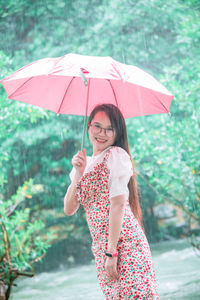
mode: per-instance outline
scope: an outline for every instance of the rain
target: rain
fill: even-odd
[[[90,137],[86,129],[83,148],[83,127],[85,120],[88,121],[92,106],[91,101],[112,103],[120,98],[116,82],[120,77],[124,85],[121,94],[128,98],[127,88],[133,91],[122,71],[124,65],[137,67],[153,77],[170,93],[166,96],[163,92],[138,83],[140,78],[135,75],[134,93],[126,113],[125,120],[130,150],[136,174],[146,236],[150,246],[160,300],[181,299],[200,299],[200,215],[199,192],[199,123],[198,119],[200,103],[198,94],[200,75],[199,59],[200,5],[198,0],[151,0],[66,1],[10,1],[2,0],[0,7],[0,146],[0,300],[65,299],[103,300],[105,298],[98,281],[95,264],[95,258],[92,252],[92,239],[87,222],[87,216],[82,205],[72,216],[64,214],[64,198],[71,183],[72,157],[85,147],[87,157],[94,155]],[[55,91],[57,77],[66,75],[59,73],[59,62],[66,54],[73,54],[97,57],[109,57],[121,64],[121,69],[117,69],[115,64],[103,88],[99,88],[96,96],[92,78],[90,82],[91,93],[88,97],[88,112],[85,118],[85,111],[88,86],[84,85],[83,78],[89,79],[86,66],[82,67],[83,77],[78,73],[78,87],[64,80],[63,94],[60,87]],[[57,58],[54,84],[46,85],[42,75],[32,91],[36,96],[43,88],[43,96],[34,97],[29,93],[27,88],[35,78],[29,74],[30,78],[18,78],[22,83],[20,87],[10,85],[11,91],[7,93],[3,80],[18,70],[39,60]],[[59,94],[59,104],[51,105],[50,100],[43,106],[45,96],[54,99]],[[107,97],[105,91],[110,82],[113,90]],[[78,96],[69,104],[72,89]],[[134,115],[132,104],[139,109],[139,113]],[[84,95],[78,98],[79,89],[83,90]],[[80,113],[77,103],[85,109]],[[156,109],[148,113],[147,106]],[[63,112],[66,107],[71,113]],[[38,72],[43,72],[44,65]],[[52,72],[50,67],[47,76]],[[20,99],[24,92],[24,98]]]

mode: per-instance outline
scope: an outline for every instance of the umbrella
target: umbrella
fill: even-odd
[[[84,115],[85,117],[81,150],[84,146],[86,119],[96,104],[111,103],[117,106],[120,110],[125,118],[155,114],[165,113],[169,113],[169,109],[173,96],[167,89],[152,76],[138,67],[130,65],[123,64],[109,57],[90,56],[80,55],[71,53],[61,57],[41,59],[27,65],[0,81],[7,93],[9,99],[13,99],[35,105],[60,114]]]

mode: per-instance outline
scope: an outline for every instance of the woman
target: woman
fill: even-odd
[[[88,224],[93,241],[92,244],[92,249],[95,259],[98,279],[106,300],[115,299],[158,299],[157,289],[150,249],[143,229],[141,208],[140,207],[135,173],[129,149],[125,121],[119,109],[115,106],[111,104],[103,104],[95,107],[89,118],[87,130],[93,147],[93,153],[92,157],[86,157],[85,149],[73,156],[72,162],[73,168],[70,174],[71,182],[64,199],[64,211],[66,215],[73,215],[78,209],[81,203],[85,210]]]

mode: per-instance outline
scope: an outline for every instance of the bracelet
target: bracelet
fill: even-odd
[[[105,255],[109,257],[117,257],[118,255],[118,251],[116,250],[115,252],[111,253],[105,252]]]

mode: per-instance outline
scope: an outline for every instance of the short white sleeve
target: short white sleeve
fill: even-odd
[[[130,178],[133,174],[133,169],[131,159],[129,155],[123,148],[119,147],[113,147],[109,155],[108,160],[108,167],[110,171],[109,182],[109,192],[110,198],[116,196],[124,194],[127,200],[129,197],[129,192],[128,185]]]

